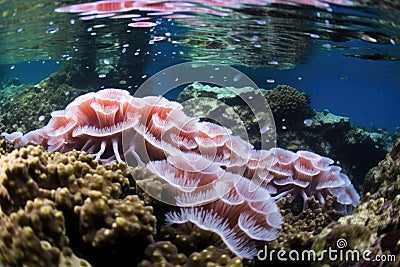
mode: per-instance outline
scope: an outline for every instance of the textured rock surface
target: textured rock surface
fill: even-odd
[[[370,192],[374,198],[383,197],[388,200],[393,200],[395,196],[400,194],[400,138],[396,140],[396,141],[390,153],[388,153],[384,159],[375,167],[370,170],[367,175],[365,179],[364,192]]]

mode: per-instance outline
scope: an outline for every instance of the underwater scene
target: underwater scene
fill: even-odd
[[[361,267],[400,266],[400,1],[392,0],[112,0],[0,1],[0,267],[102,266],[195,266],[260,266]]]

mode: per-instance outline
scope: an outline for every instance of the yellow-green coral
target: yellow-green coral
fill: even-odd
[[[83,240],[90,243],[95,247],[115,245],[119,240],[134,239],[135,237],[142,241],[146,240],[149,244],[152,240],[152,234],[155,234],[155,224],[156,220],[152,213],[152,207],[148,206],[144,206],[144,202],[136,195],[131,195],[127,196],[123,199],[108,199],[101,195],[100,191],[90,191],[89,196],[81,207],[77,206],[75,209],[75,213],[79,214],[81,223],[82,235]]]
[[[231,255],[223,252],[213,246],[209,246],[201,251],[191,253],[188,257],[178,251],[177,247],[172,243],[168,241],[159,241],[148,246],[145,251],[146,259],[139,264],[140,267],[152,267],[156,266],[175,267],[201,267],[205,266],[214,267],[239,267],[244,266],[243,259],[240,257],[231,257]]]
[[[120,263],[128,259],[140,257],[146,245],[152,243],[156,228],[156,220],[151,206],[147,206],[144,202],[136,193],[136,185],[126,165],[122,163],[117,163],[101,165],[85,152],[72,151],[64,154],[45,151],[39,146],[28,146],[0,156],[0,205],[3,213],[1,218],[4,229],[0,244],[1,249],[0,260],[6,264],[28,264],[28,266],[56,266],[60,257],[60,253],[71,246],[72,250],[86,246],[84,253],[87,259],[97,263],[116,257]],[[51,245],[51,249],[45,249],[40,246],[44,241]],[[14,253],[18,253],[14,261],[7,256]],[[15,237],[20,235],[29,241],[23,242]],[[62,260],[66,264],[77,259],[71,258]],[[128,253],[129,250],[135,250],[135,253]],[[11,225],[15,225],[16,229],[12,229]],[[36,258],[42,258],[42,263]],[[87,263],[82,261],[83,267]],[[18,249],[23,248],[24,253]]]

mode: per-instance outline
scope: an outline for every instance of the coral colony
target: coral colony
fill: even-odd
[[[173,188],[174,204],[180,207],[179,211],[166,213],[166,223],[171,224],[181,224],[190,222],[205,230],[213,232],[219,236],[231,251],[244,258],[253,258],[257,252],[256,240],[271,241],[278,237],[283,220],[275,201],[290,194],[290,201],[300,197],[304,202],[303,208],[307,209],[307,198],[314,196],[323,206],[327,195],[336,196],[336,205],[346,214],[354,208],[359,200],[359,196],[346,175],[342,173],[340,167],[332,165],[333,160],[307,151],[292,152],[279,148],[267,150],[256,150],[247,142],[236,136],[232,136],[230,130],[216,124],[200,121],[184,114],[179,103],[170,101],[162,97],[149,96],[141,98],[135,98],[126,91],[117,89],[106,89],[93,93],[88,93],[77,98],[67,106],[65,110],[52,112],[51,119],[45,127],[30,132],[24,135],[18,133],[1,135],[13,141],[18,148],[29,144],[40,145],[51,151],[67,152],[74,149],[92,153],[97,160],[104,163],[114,161],[125,161],[140,166],[145,166]]]

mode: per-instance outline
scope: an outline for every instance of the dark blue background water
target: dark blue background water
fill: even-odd
[[[272,89],[279,84],[289,85],[307,93],[311,96],[313,108],[319,111],[327,109],[334,114],[342,116],[350,117],[352,124],[369,129],[373,127],[386,128],[391,131],[400,126],[399,109],[398,105],[400,100],[400,75],[400,69],[398,62],[391,61],[364,60],[344,56],[345,51],[337,49],[321,50],[321,42],[315,42],[314,52],[309,57],[307,62],[289,70],[280,70],[274,67],[258,69],[240,66],[234,67],[248,75],[260,88]],[[54,60],[17,63],[12,70],[11,65],[3,65],[2,70],[6,77],[16,77],[25,83],[31,83],[35,84],[47,77],[58,68],[59,64]],[[148,77],[165,68],[182,62],[182,60],[168,56],[177,49],[167,42],[161,42],[153,46],[153,51],[164,51],[155,61],[149,61],[144,71]]]

